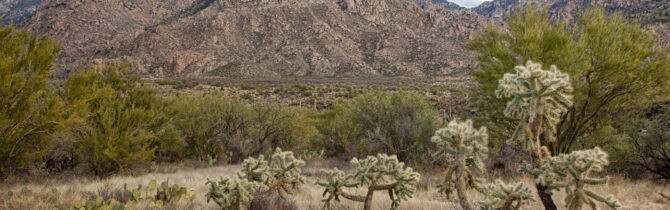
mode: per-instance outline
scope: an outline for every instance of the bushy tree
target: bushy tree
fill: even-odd
[[[457,120],[453,120],[448,123],[447,127],[437,130],[431,140],[437,144],[438,150],[434,155],[437,159],[444,160],[448,165],[448,170],[443,184],[439,186],[440,192],[445,194],[449,197],[452,192],[456,189],[461,207],[466,210],[472,209],[466,194],[466,187],[475,188],[478,181],[474,173],[477,171],[484,172],[484,164],[482,161],[488,157],[488,135],[485,127],[475,129],[471,120],[461,122]]]
[[[575,151],[569,154],[563,154],[546,159],[540,168],[534,168],[529,165],[525,165],[520,169],[536,176],[536,181],[551,190],[556,190],[565,189],[567,195],[565,199],[566,207],[571,210],[580,210],[584,204],[588,204],[592,209],[597,209],[597,205],[596,201],[604,203],[614,209],[620,208],[621,204],[611,195],[605,197],[585,188],[589,185],[603,185],[607,183],[608,177],[601,178],[593,177],[593,173],[601,172],[605,166],[609,164],[607,153],[597,147],[590,150],[585,150]]]
[[[115,172],[123,172],[129,167],[135,164],[148,162],[154,159],[157,154],[167,153],[172,148],[179,148],[181,143],[170,124],[172,114],[168,108],[168,104],[151,88],[143,86],[139,78],[128,74],[125,68],[121,66],[105,65],[101,67],[94,67],[71,74],[66,84],[66,99],[73,101],[84,101],[81,106],[85,108],[81,114],[87,118],[84,125],[77,129],[74,146],[80,159],[84,162],[99,176],[106,176]]]
[[[283,200],[288,195],[293,194],[293,190],[296,189],[305,182],[305,178],[301,174],[301,170],[298,168],[306,164],[302,160],[295,158],[293,152],[287,151],[283,151],[278,147],[272,157],[272,162],[267,162],[261,154],[258,159],[254,158],[249,158],[245,159],[242,165],[242,169],[232,178],[227,178],[221,177],[219,182],[215,182],[208,179],[207,183],[210,187],[210,191],[206,195],[208,203],[210,199],[225,209],[247,209],[250,201],[256,197],[266,197],[276,192]],[[263,186],[262,190],[259,186]]]
[[[214,160],[219,160],[220,156],[228,153],[227,149],[230,142],[238,140],[243,137],[243,131],[248,125],[250,111],[248,105],[241,102],[235,99],[226,97],[220,94],[206,94],[204,95],[182,95],[173,98],[174,105],[178,111],[175,119],[175,123],[183,136],[189,151],[198,159],[202,161],[206,161],[210,158]]]
[[[326,142],[334,142],[336,150],[343,150],[354,154],[371,155],[379,153],[397,154],[398,158],[402,161],[420,164],[429,162],[429,137],[437,127],[438,123],[437,111],[433,110],[427,100],[419,95],[407,92],[373,92],[358,96],[351,101],[338,103],[333,110],[326,112],[324,117],[332,121],[323,125],[318,125],[319,129],[324,135]]]
[[[328,198],[323,200],[325,209],[329,208],[332,200],[340,201],[340,196],[353,201],[364,203],[364,210],[370,210],[375,191],[387,191],[392,201],[391,209],[397,209],[401,201],[409,199],[416,190],[416,186],[420,177],[420,173],[414,172],[412,168],[404,166],[404,163],[400,162],[396,156],[389,156],[385,154],[379,154],[376,156],[369,156],[365,159],[360,159],[355,158],[350,161],[357,169],[356,175],[348,175],[336,168],[331,170],[321,170],[327,177],[327,182],[318,181],[317,184],[325,188],[323,196]],[[366,195],[357,195],[348,193],[342,189],[346,188],[367,187]]]
[[[23,169],[34,160],[40,159],[45,152],[50,148],[51,134],[66,127],[70,118],[66,117],[69,109],[58,96],[54,90],[49,88],[48,74],[53,68],[53,62],[59,52],[60,48],[56,41],[46,36],[34,35],[29,31],[17,29],[12,26],[4,27],[0,26],[0,180],[16,170]]]
[[[487,124],[492,136],[507,139],[512,135],[516,122],[502,115],[507,100],[495,99],[495,91],[498,87],[498,80],[520,63],[531,60],[547,65],[557,65],[572,78],[571,83],[574,88],[574,105],[568,109],[566,114],[562,115],[556,125],[556,141],[546,145],[553,154],[568,153],[573,150],[593,147],[611,139],[598,138],[604,135],[586,135],[619,126],[610,126],[619,121],[623,122],[634,109],[647,106],[651,101],[667,94],[670,89],[670,55],[668,46],[659,46],[652,34],[633,21],[629,21],[620,13],[609,14],[602,9],[594,8],[586,9],[572,24],[566,24],[562,21],[551,22],[547,10],[538,10],[530,6],[523,9],[519,8],[506,15],[505,21],[509,27],[508,31],[492,26],[469,43],[468,47],[478,53],[480,69],[472,73],[480,85],[479,95],[482,101],[478,102],[482,119],[491,123]]]

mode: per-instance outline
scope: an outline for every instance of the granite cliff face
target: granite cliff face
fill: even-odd
[[[474,32],[484,29],[488,20],[472,11],[464,10],[426,9],[439,7],[431,2],[424,2],[423,7],[410,0],[147,0],[140,1],[128,0],[85,1],[81,0],[45,0],[37,13],[24,22],[25,26],[39,32],[49,34],[59,40],[65,47],[58,62],[61,68],[70,71],[98,58],[129,63],[132,69],[145,74],[159,76],[214,75],[250,77],[313,76],[399,75],[418,76],[444,75],[473,68],[475,64],[474,56],[463,46]]]
[[[39,5],[42,0],[0,0],[0,19],[2,19],[2,24],[5,25],[11,23],[18,23],[33,15],[38,9]]]

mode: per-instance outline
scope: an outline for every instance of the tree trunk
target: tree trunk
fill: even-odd
[[[472,210],[472,208],[467,198],[465,183],[464,183],[463,179],[458,179],[455,184],[460,204],[463,209],[464,210]]]
[[[536,186],[537,192],[539,197],[543,204],[545,208],[545,210],[557,210],[557,208],[550,194],[546,192],[547,187],[542,185],[539,183],[537,183]]]

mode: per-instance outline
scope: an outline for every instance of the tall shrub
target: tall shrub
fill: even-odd
[[[97,68],[92,68],[71,74],[66,84],[66,91],[68,100],[75,100],[84,101],[86,110],[84,114],[87,122],[78,130],[74,146],[80,159],[87,164],[96,175],[105,176],[117,172],[123,172],[131,166],[135,164],[147,163],[155,158],[157,153],[164,154],[179,148],[180,140],[179,136],[175,134],[170,124],[172,115],[168,108],[168,104],[151,88],[143,86],[139,78],[128,74],[125,68],[121,66],[106,66]]]
[[[23,169],[33,161],[41,158],[44,153],[50,148],[51,134],[62,129],[67,122],[66,112],[69,108],[64,103],[54,92],[48,88],[48,74],[53,69],[53,62],[59,52],[60,48],[56,41],[46,36],[32,35],[29,31],[17,29],[12,26],[8,27],[0,27],[0,179],[17,170]]]

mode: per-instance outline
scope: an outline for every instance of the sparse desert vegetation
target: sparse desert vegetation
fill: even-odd
[[[502,209],[670,209],[670,151],[670,47],[659,45],[650,33],[618,13],[610,14],[599,8],[589,9],[572,25],[549,21],[546,11],[529,6],[508,15],[509,32],[492,26],[471,41],[469,47],[480,55],[480,68],[460,77],[419,80],[391,78],[355,85],[339,85],[317,79],[302,83],[288,79],[277,83],[236,83],[218,78],[145,80],[128,72],[127,66],[99,61],[72,73],[63,82],[53,81],[48,77],[60,48],[53,39],[11,26],[0,28],[0,153],[0,209],[334,209]]]

